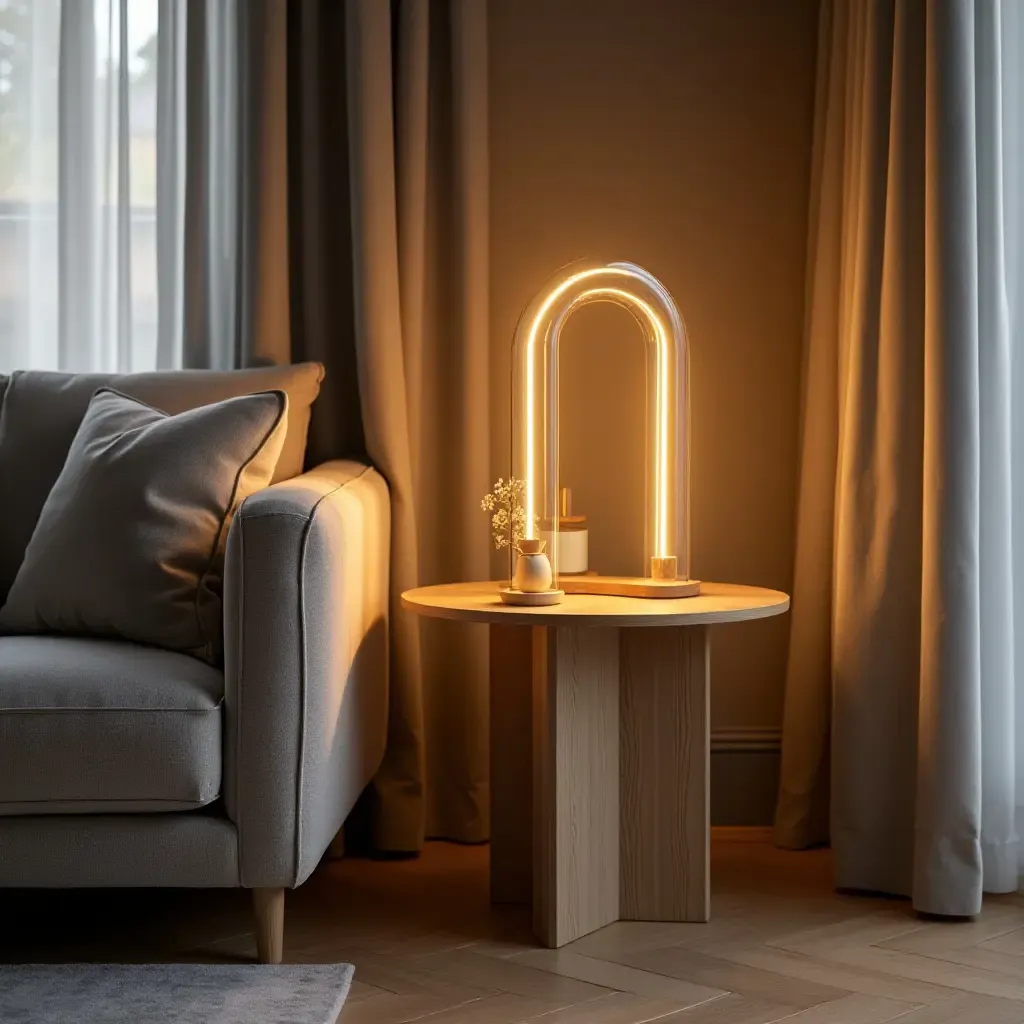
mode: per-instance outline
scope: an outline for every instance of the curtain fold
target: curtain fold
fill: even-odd
[[[834,0],[822,7],[809,255],[797,544],[776,840],[792,848],[832,839],[838,886],[911,895],[918,910],[958,916],[978,912],[982,891],[1006,891],[1017,886],[1021,735],[1017,724],[1013,557],[1024,507],[1012,499],[1024,449],[1015,436],[1012,387],[1021,334],[1007,297],[1021,294],[1023,282],[1005,260],[1006,238],[1022,238],[1022,223],[1007,215],[1005,182],[1024,168],[1008,164],[1003,139],[1008,110],[1020,110],[1024,95],[1004,75],[1008,55],[1017,63],[1024,39],[1007,3],[907,0],[863,4]]]
[[[179,350],[184,367],[226,369],[288,359],[290,322],[288,237],[287,140],[287,0],[189,0],[185,15],[185,102],[178,110],[184,121],[177,134],[185,140],[184,184],[167,181],[169,197],[183,189],[183,220],[168,232],[181,231],[185,265],[179,283],[169,276],[160,283],[181,289],[167,301],[172,308],[181,307],[180,338],[168,341],[168,349]]]
[[[158,9],[156,111],[156,144],[159,155],[156,170],[156,257],[158,292],[158,330],[154,363],[157,369],[170,369],[180,364],[184,335],[184,290],[185,268],[184,252],[185,188],[187,145],[187,46],[186,42],[188,5],[175,0],[159,0]]]
[[[380,849],[417,851],[425,834],[478,842],[488,835],[486,637],[479,632],[420,622],[400,609],[401,591],[423,583],[487,577],[489,542],[486,519],[477,513],[477,500],[489,487],[488,450],[486,7],[476,2],[398,2],[293,0],[289,22],[289,159],[292,266],[292,358],[319,358],[327,364],[326,386],[314,410],[310,444],[318,457],[352,453],[360,445],[388,479],[392,501],[392,650],[388,750],[373,789],[373,840]]]
[[[338,57],[344,50],[346,12],[344,3],[329,4],[318,0],[289,0],[287,34],[287,152],[291,334],[290,342],[283,339],[276,361],[307,359],[323,362],[328,369],[310,424],[307,459],[314,465],[340,453],[365,453],[355,352],[352,333],[354,302],[347,103],[346,62]]]
[[[58,309],[59,313],[58,358],[62,369],[90,369],[103,355],[94,351],[98,300],[96,275],[102,265],[97,258],[98,223],[104,207],[98,205],[100,169],[97,158],[97,102],[105,112],[97,84],[97,45],[94,4],[89,0],[77,4],[60,6],[59,94],[57,151],[58,155]]]
[[[394,129],[393,66],[390,7],[384,4],[346,3],[345,48],[347,83],[354,308],[353,329],[363,425],[368,455],[384,474],[390,488],[392,523],[391,568],[391,647],[388,734],[384,763],[374,786],[381,805],[375,828],[375,841],[386,849],[417,850],[423,835],[424,737],[421,651],[418,625],[397,606],[397,595],[416,584],[418,576],[419,533],[413,489],[410,422],[401,319]]]
[[[274,363],[290,340],[289,217],[287,125],[287,0],[248,0],[239,9],[239,38],[242,43],[239,61],[240,98],[239,163],[239,268],[239,349],[234,360],[244,365]]]

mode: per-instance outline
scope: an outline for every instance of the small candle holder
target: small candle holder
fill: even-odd
[[[678,561],[676,556],[653,556],[650,561],[650,574],[652,579],[662,581],[675,581],[678,577]]]

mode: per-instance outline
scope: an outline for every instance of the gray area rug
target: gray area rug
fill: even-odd
[[[215,965],[195,964],[117,965],[0,965],[0,1022],[8,1024],[182,1024],[335,1024],[352,980],[353,966],[345,964],[315,965]]]

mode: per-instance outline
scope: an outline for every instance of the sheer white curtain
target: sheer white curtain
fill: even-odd
[[[1024,850],[1024,194],[1024,4],[1016,0],[826,0],[822,8],[809,262],[801,482],[777,840],[788,847],[832,839],[838,886],[910,895],[919,911],[956,915],[977,914],[984,893],[1017,889]]]
[[[246,264],[240,245],[245,190],[240,148],[253,132],[246,116],[250,95],[258,92],[267,35],[284,32],[283,0],[0,0],[0,372],[28,368],[124,372],[186,365],[228,367],[243,361],[241,288],[245,285]]]
[[[27,367],[80,370],[131,370],[155,365],[157,325],[156,213],[156,122],[158,75],[158,0],[2,0],[0,8],[0,108],[3,138],[0,144],[0,263],[6,267],[0,292],[0,370]]]

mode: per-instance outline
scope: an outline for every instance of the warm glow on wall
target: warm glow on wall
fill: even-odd
[[[565,321],[579,307],[590,302],[611,302],[627,308],[642,328],[647,350],[647,419],[645,557],[644,573],[648,580],[689,581],[688,369],[685,327],[670,293],[654,276],[635,264],[582,261],[566,266],[545,285],[520,317],[513,346],[513,475],[525,481],[526,537],[534,537],[542,530],[551,532],[550,556],[559,585],[577,592],[587,592],[584,576],[571,581],[558,573],[559,471],[558,395],[559,341]],[[614,477],[616,467],[608,466],[609,477]]]

